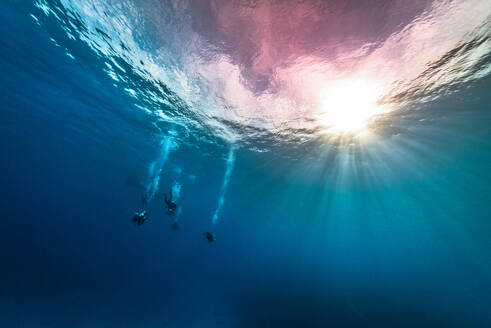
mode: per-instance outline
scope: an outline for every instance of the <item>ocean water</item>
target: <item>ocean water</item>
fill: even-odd
[[[0,210],[0,327],[491,327],[491,34],[489,1],[317,1],[34,0],[0,1]],[[171,188],[178,207],[173,216],[167,213],[163,195]],[[136,211],[147,209],[150,218],[140,227],[131,222]],[[210,244],[203,234],[209,230],[217,239]]]

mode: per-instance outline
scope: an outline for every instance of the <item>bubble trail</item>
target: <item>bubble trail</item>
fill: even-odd
[[[173,185],[172,184],[172,189],[173,201],[177,201],[179,199],[182,186],[178,181],[175,181]]]
[[[161,173],[164,165],[167,160],[169,155],[171,151],[177,148],[177,145],[172,136],[169,136],[164,138],[161,144],[161,150],[156,160],[151,163],[148,170],[149,178],[149,182],[146,188],[146,200],[151,201],[155,195],[155,194],[158,189],[160,178]]]
[[[180,197],[182,186],[178,181],[175,181],[171,188],[172,190],[172,197],[173,195],[172,201],[176,203]],[[177,212],[175,215],[174,222],[177,222],[180,215],[182,211],[182,207],[178,205]]]
[[[213,216],[212,223],[215,224],[218,219],[218,215],[220,211],[224,204],[225,200],[224,196],[228,186],[234,166],[235,160],[235,148],[236,147],[232,146],[229,151],[226,163],[226,170],[224,176],[223,182],[221,188],[220,195],[217,208]]]

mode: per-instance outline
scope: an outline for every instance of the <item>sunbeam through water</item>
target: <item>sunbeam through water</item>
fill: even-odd
[[[364,327],[491,327],[491,74],[491,1],[481,0],[63,0],[0,0],[0,210],[0,327],[46,328],[123,327],[285,328]]]

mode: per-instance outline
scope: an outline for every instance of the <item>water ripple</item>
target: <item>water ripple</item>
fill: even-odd
[[[164,131],[169,124],[177,127],[188,142],[215,142],[218,138],[255,151],[268,151],[284,146],[302,149],[328,144],[332,147],[351,143],[360,131],[343,130],[356,117],[364,131],[380,136],[398,134],[394,122],[421,104],[466,88],[471,83],[488,75],[491,69],[490,26],[491,3],[484,1],[421,1],[403,4],[371,0],[364,4],[335,1],[253,1],[116,1],[36,0],[34,16],[39,24],[53,36],[53,42],[64,45],[71,55],[97,70],[102,70],[118,88],[134,99],[135,108],[143,112],[159,131]],[[82,43],[99,61],[92,63],[87,53],[79,48]]]

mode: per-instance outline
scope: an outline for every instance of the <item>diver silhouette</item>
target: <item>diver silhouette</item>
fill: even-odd
[[[172,201],[173,196],[172,195],[172,187],[169,191],[169,197],[167,197],[167,193],[164,193],[164,200],[167,206],[168,214],[170,215],[174,214],[177,208],[177,204]]]
[[[212,243],[216,241],[216,237],[213,233],[209,232],[205,232],[204,234],[206,239],[209,243]]]
[[[136,212],[134,218],[133,216],[132,222],[138,224],[136,225],[141,226],[148,218],[148,213],[145,211],[147,210],[144,210],[140,212]]]

